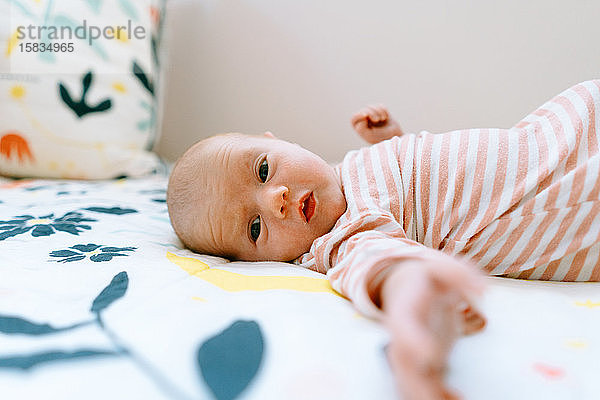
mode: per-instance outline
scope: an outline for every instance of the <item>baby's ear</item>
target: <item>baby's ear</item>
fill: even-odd
[[[275,135],[273,135],[270,131],[266,131],[264,134],[265,137],[273,138],[274,139],[276,138]]]

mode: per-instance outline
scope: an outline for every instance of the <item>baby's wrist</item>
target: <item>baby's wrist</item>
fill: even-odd
[[[382,304],[381,305],[382,310],[385,310],[385,305],[390,298],[396,294],[398,289],[399,283],[403,278],[401,275],[400,270],[404,267],[400,265],[394,265],[389,268],[384,280],[381,286],[380,296]]]
[[[401,279],[399,271],[403,269],[407,263],[413,264],[407,260],[405,261],[400,261],[392,264],[378,272],[376,276],[371,281],[369,286],[370,288],[369,293],[373,302],[379,309],[383,310],[387,299],[389,299],[397,291],[393,289],[399,286],[399,279]]]
[[[418,276],[428,274],[428,270],[425,261],[418,259],[408,259],[396,263],[389,267],[387,272],[381,285],[380,296],[381,302],[380,307],[385,313],[386,309],[386,304],[390,303],[394,297],[402,295],[402,291],[406,286],[412,284],[406,280],[411,280]]]

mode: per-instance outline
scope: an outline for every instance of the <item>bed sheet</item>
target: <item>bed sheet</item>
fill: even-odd
[[[183,249],[170,226],[165,202],[166,176],[106,181],[29,180],[0,179],[0,384],[3,399],[103,399],[396,399],[393,381],[383,350],[389,338],[380,325],[357,314],[351,304],[333,291],[323,275],[285,263],[231,263],[224,259],[195,254]],[[447,381],[468,399],[598,399],[595,380],[600,368],[600,285],[529,282],[490,278],[490,289],[480,303],[490,322],[484,332],[459,340],[451,355]]]

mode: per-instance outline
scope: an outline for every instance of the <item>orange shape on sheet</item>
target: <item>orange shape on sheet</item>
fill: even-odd
[[[24,138],[16,132],[11,132],[0,137],[0,154],[4,156],[9,159],[11,158],[14,152],[18,158],[21,163],[25,162],[27,157],[32,162],[34,158],[29,147],[29,145],[25,138]]]
[[[547,378],[552,379],[559,379],[565,376],[565,371],[561,368],[542,363],[534,363],[533,368],[539,373]]]
[[[34,181],[32,180],[17,180],[17,181],[0,184],[0,189],[10,189],[24,187],[30,186]]]

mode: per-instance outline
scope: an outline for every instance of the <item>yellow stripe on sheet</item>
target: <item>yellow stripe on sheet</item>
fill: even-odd
[[[576,306],[585,307],[587,307],[591,309],[593,308],[600,307],[600,302],[593,302],[589,299],[588,299],[584,302],[577,301],[575,302]]]
[[[202,279],[222,289],[230,292],[251,291],[261,291],[277,289],[291,290],[307,292],[324,292],[334,294],[338,296],[340,295],[333,290],[328,280],[319,278],[300,276],[259,276],[245,275],[210,267],[209,265],[195,258],[179,256],[171,252],[167,252],[166,256],[169,261],[175,264],[191,275]]]

